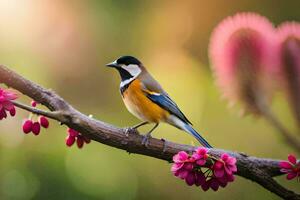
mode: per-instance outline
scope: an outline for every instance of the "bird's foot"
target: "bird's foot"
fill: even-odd
[[[147,134],[143,136],[142,143],[143,146],[144,144],[146,148],[147,147],[149,146],[149,139],[152,137],[151,134],[147,133]]]
[[[132,127],[126,127],[128,128],[124,128],[124,133],[126,136],[127,138],[129,135],[130,134],[138,134],[138,130],[136,128]]]
[[[168,141],[162,138],[161,137],[161,141],[163,141],[163,149],[162,153],[165,153],[167,149]]]

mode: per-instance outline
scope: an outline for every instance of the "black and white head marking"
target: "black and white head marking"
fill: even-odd
[[[139,60],[134,57],[130,56],[122,56],[113,62],[108,64],[107,65],[107,66],[116,68],[118,70],[121,77],[121,81],[120,86],[121,92],[126,90],[132,81],[134,80],[141,74],[142,70],[142,64]]]
[[[142,71],[138,65],[134,64],[129,64],[131,65],[121,65],[121,68],[129,73],[131,77],[121,81],[120,86],[121,87],[122,87],[128,84],[132,81],[136,79],[137,77]]]

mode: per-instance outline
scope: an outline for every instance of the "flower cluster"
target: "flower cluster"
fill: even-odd
[[[17,97],[18,97],[16,93],[10,90],[6,89],[0,88],[0,120],[7,118],[7,112],[9,112],[9,113],[12,117],[15,116],[16,112],[16,111],[14,104],[10,101],[17,99]]]
[[[34,121],[33,119],[33,115],[31,113],[29,116],[29,119],[25,119],[22,125],[23,132],[26,134],[30,133],[31,132],[35,135],[39,135],[40,131],[41,131],[41,127],[45,128],[46,130],[49,126],[49,122],[48,119],[44,116],[39,116],[37,120],[38,121]],[[32,107],[36,107],[37,106],[37,102],[33,101],[31,103]]]
[[[194,185],[199,186],[205,191],[206,191],[210,188],[216,192],[220,187],[224,187],[230,182],[234,182],[234,173],[237,172],[236,159],[230,156],[226,153],[222,154],[220,158],[216,158],[212,156],[208,155],[208,151],[205,147],[200,147],[191,155],[190,155],[184,151],[181,151],[175,155],[174,155],[173,159],[174,163],[171,169],[172,173],[177,177],[184,180],[190,186]]]
[[[300,163],[299,159],[298,162],[296,158],[294,155],[289,155],[288,157],[288,161],[281,161],[279,164],[279,165],[281,169],[280,171],[288,175],[285,177],[289,180],[296,178],[297,178],[298,181],[300,181]]]
[[[68,137],[67,135],[65,142],[66,140],[66,145],[70,147],[76,142],[78,148],[82,148],[85,142],[87,144],[91,142],[92,141],[88,138],[82,135],[82,134],[75,130],[70,128],[67,129]]]

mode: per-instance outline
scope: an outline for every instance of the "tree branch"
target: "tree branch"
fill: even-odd
[[[136,132],[135,130],[119,128],[109,124],[91,118],[79,112],[54,92],[50,90],[45,89],[31,81],[26,79],[13,71],[2,65],[0,65],[0,82],[19,91],[24,94],[49,108],[50,112],[41,110],[15,102],[13,103],[18,107],[37,114],[46,116],[67,125],[67,126],[80,132],[91,139],[104,144],[133,153],[149,156],[170,162],[172,161],[173,155],[180,151],[185,151],[189,152],[193,151],[196,147],[169,142],[166,142],[155,138],[151,138],[147,147],[141,144],[143,137]],[[238,172],[236,174],[240,176],[253,181],[259,184],[266,189],[276,194],[284,199],[294,199],[300,200],[300,195],[293,192],[279,185],[272,177],[278,176],[282,174],[279,167],[279,160],[266,159],[249,156],[243,153],[234,152],[217,149],[210,149],[209,154],[219,157],[221,154],[226,152],[237,159]]]

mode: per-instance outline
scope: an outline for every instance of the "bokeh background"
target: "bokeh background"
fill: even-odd
[[[208,141],[215,147],[245,152],[261,157],[285,159],[293,150],[285,144],[279,134],[262,119],[258,119],[251,116],[241,117],[239,107],[228,108],[228,103],[220,99],[220,92],[214,83],[208,60],[207,51],[210,35],[214,27],[225,17],[241,11],[254,11],[266,16],[277,25],[286,20],[300,21],[300,0],[243,0],[210,0],[172,1],[96,0],[92,1],[66,0],[0,0],[0,63],[9,66],[26,77],[46,87],[54,90],[81,111],[98,119],[123,127],[139,123],[125,108],[119,94],[119,78],[116,72],[103,66],[121,55],[134,55],[141,59],[155,78],[159,81]],[[24,135],[21,130],[22,119],[28,117],[28,113],[18,110],[18,117],[0,122],[0,200],[13,199],[57,199],[122,199],[126,200],[141,199],[280,199],[256,184],[238,177],[235,182],[217,192],[205,192],[195,187],[189,187],[170,173],[170,164],[149,157],[134,155],[94,142],[80,150],[75,147],[69,148],[65,147],[66,128],[52,121],[50,129],[42,132],[40,136]],[[195,144],[194,139],[187,134],[167,125],[161,125],[153,136],[187,144]],[[296,130],[286,101],[281,93],[277,93],[273,102],[273,109],[290,130]],[[300,192],[300,185],[295,181],[287,182],[283,176],[277,179],[291,189]],[[29,103],[30,99],[23,97],[24,103]],[[141,130],[146,131],[148,127]]]

